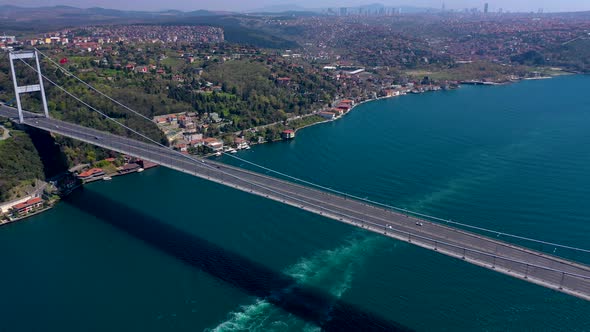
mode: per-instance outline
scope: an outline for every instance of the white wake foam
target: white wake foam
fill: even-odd
[[[320,251],[313,256],[304,258],[295,264],[285,269],[284,273],[294,279],[295,283],[286,289],[279,290],[271,296],[279,299],[291,292],[294,287],[301,286],[310,286],[328,290],[330,295],[338,300],[350,287],[356,270],[363,262],[367,254],[376,249],[378,243],[386,239],[378,236],[370,235],[365,237],[352,239],[342,246],[334,249]],[[283,331],[287,329],[306,331],[320,331],[320,328],[280,309],[265,299],[257,299],[253,304],[241,306],[239,310],[229,313],[228,319],[209,331]],[[331,303],[328,308],[322,308],[328,320],[331,309]]]

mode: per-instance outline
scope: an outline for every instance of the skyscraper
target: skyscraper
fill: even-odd
[[[488,12],[489,7],[488,3],[485,3],[484,6],[484,14],[487,14]]]

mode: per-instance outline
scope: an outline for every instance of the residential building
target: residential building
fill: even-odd
[[[79,174],[78,173],[78,178],[82,179],[83,180],[88,180],[104,176],[105,174],[105,172],[100,168],[93,168],[91,169],[86,171]]]
[[[215,138],[208,138],[204,140],[204,145],[208,147],[214,151],[214,152],[218,152],[223,150],[223,141],[219,140]]]
[[[234,140],[234,142],[236,146],[237,149],[245,149],[249,146],[245,139],[242,137],[236,137]]]
[[[323,111],[321,112],[319,112],[318,115],[328,120],[333,120],[335,118],[335,114],[333,112]]]
[[[126,174],[138,171],[141,167],[139,164],[135,163],[128,163],[118,169],[118,173],[121,174]]]
[[[42,198],[37,197],[28,200],[25,202],[14,205],[12,208],[13,211],[20,216],[26,215],[36,209],[38,209],[42,207],[44,202]]]
[[[287,129],[282,132],[282,138],[286,140],[295,138],[295,131],[291,129]]]

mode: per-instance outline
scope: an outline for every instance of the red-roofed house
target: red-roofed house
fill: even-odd
[[[318,113],[318,115],[324,118],[329,120],[333,120],[335,117],[335,113],[326,111],[322,111]]]
[[[25,202],[17,204],[12,207],[12,210],[16,212],[19,215],[25,215],[29,213],[35,209],[42,207],[44,202],[41,198],[37,197],[28,200]]]
[[[119,174],[125,174],[138,171],[141,168],[139,164],[135,163],[128,163],[119,168],[118,171]]]
[[[237,149],[244,149],[248,148],[248,144],[246,140],[242,137],[236,137],[234,140],[234,142],[236,146]]]
[[[205,146],[206,146],[210,148],[215,152],[220,151],[223,149],[223,141],[221,141],[215,138],[207,138],[205,139],[204,140]]]
[[[282,138],[288,140],[286,139],[291,139],[295,138],[295,131],[291,129],[287,129],[282,132]]]
[[[100,168],[93,168],[89,170],[78,174],[78,177],[83,180],[94,179],[92,178],[100,177],[105,175],[105,172]]]
[[[276,79],[278,80],[277,81],[282,84],[289,84],[291,80],[289,77],[280,77]]]
[[[340,103],[337,107],[337,109],[340,109],[346,112],[347,111],[350,109],[350,105],[349,105],[345,103]]]
[[[188,142],[181,140],[174,145],[174,149],[178,150],[179,151],[183,152],[188,150]]]
[[[335,113],[336,116],[338,116],[342,115],[345,111],[344,109],[339,108],[335,108],[328,111],[331,112]]]

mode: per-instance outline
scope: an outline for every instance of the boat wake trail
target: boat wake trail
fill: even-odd
[[[205,331],[283,331],[287,329],[297,331],[321,331],[320,327],[305,321],[298,317],[285,311],[271,303],[278,301],[297,301],[293,291],[297,287],[304,286],[325,289],[337,300],[350,288],[355,272],[362,264],[367,254],[375,250],[380,242],[386,240],[381,237],[370,235],[349,240],[343,246],[333,249],[320,251],[316,255],[304,258],[295,264],[286,268],[283,273],[296,281],[292,286],[279,290],[271,295],[272,299],[257,298],[254,303],[242,306],[237,310],[228,314],[228,319],[215,327]],[[329,321],[332,308],[332,302],[313,309],[321,313],[324,321]],[[310,303],[305,305],[318,306]]]

